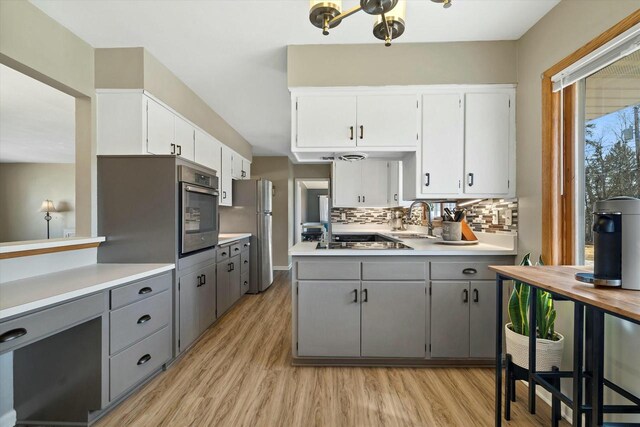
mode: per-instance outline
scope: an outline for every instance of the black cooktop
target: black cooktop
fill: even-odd
[[[376,250],[392,250],[397,249],[412,250],[413,248],[402,243],[388,241],[390,242],[330,242],[329,244],[321,242],[317,244],[317,249],[353,249]]]

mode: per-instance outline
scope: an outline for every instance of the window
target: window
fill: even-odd
[[[583,215],[576,221],[577,247],[577,262],[589,264],[593,262],[592,212],[594,203],[611,197],[620,196],[640,197],[640,129],[639,125],[640,103],[640,49],[631,54],[598,71],[579,82],[579,114],[582,118],[582,134],[578,139],[579,146],[577,161],[581,163],[576,169],[578,172],[577,211]]]

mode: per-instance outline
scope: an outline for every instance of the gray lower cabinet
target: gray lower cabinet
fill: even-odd
[[[298,281],[298,356],[337,357],[360,357],[360,281]]]
[[[495,283],[491,281],[432,281],[431,286],[431,358],[490,358],[495,356],[495,339],[493,331],[495,327]]]
[[[425,282],[396,282],[362,281],[361,307],[362,313],[361,336],[361,356],[368,357],[408,357],[421,358],[425,357],[426,335],[426,309],[427,299]]]
[[[182,351],[190,346],[200,335],[205,330],[216,320],[216,267],[214,263],[203,268],[183,276],[179,280],[179,351]]]
[[[431,285],[431,357],[440,358],[465,358],[469,356],[469,282],[434,282]]]
[[[241,258],[239,254],[217,264],[217,313],[219,317],[229,309],[241,296]]]
[[[495,358],[495,333],[494,331],[496,319],[496,286],[495,281],[471,281],[470,286],[471,295],[470,298],[470,357],[479,358]]]

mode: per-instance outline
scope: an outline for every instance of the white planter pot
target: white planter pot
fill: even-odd
[[[564,336],[556,332],[560,338],[558,341],[536,338],[536,371],[551,371],[553,366],[560,367],[564,345]],[[516,333],[510,328],[511,323],[505,324],[506,348],[506,352],[512,356],[512,361],[517,365],[526,369],[529,369],[529,337]]]

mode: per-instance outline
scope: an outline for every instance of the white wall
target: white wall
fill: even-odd
[[[519,199],[519,248],[520,256],[532,251],[536,258],[541,251],[541,236],[542,232],[541,217],[541,121],[541,73],[635,11],[640,5],[637,0],[602,1],[598,0],[563,0],[523,36],[517,43],[518,68],[517,110],[517,192]],[[610,318],[607,322],[606,364],[605,373],[609,379],[615,380],[640,396],[640,367],[637,362],[640,354],[640,328]],[[558,303],[557,329],[566,336],[569,343],[572,339],[572,325],[573,303]],[[572,349],[570,345],[564,356],[564,367],[571,367]],[[636,415],[634,421],[640,422]]]

